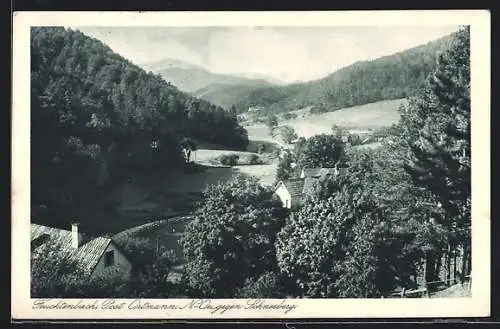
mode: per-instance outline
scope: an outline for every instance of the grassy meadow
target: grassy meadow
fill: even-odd
[[[382,101],[338,110],[321,114],[309,114],[308,109],[303,109],[291,112],[298,117],[288,120],[279,120],[279,126],[287,125],[292,127],[299,136],[307,138],[317,134],[330,133],[332,125],[336,125],[354,132],[365,132],[374,129],[389,126],[399,120],[398,108],[404,102],[404,98],[396,100]],[[254,140],[277,141],[274,137],[270,135],[267,127],[263,124],[255,124],[246,127],[250,139]]]

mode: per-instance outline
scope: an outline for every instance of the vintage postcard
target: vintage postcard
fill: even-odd
[[[481,317],[490,315],[490,118],[490,15],[487,10],[443,11],[253,12],[19,12],[13,14],[12,240],[12,318],[16,320],[56,319],[186,319],[411,318]]]

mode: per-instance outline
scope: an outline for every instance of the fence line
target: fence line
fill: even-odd
[[[396,296],[398,295],[402,297],[400,298],[403,298],[408,295],[411,295],[421,293],[428,293],[428,291],[427,287],[422,287],[416,289],[410,290],[406,290],[404,287],[400,292],[396,292],[392,294],[392,296]],[[437,283],[445,283],[450,282],[455,280],[456,279],[452,279],[448,280],[443,280],[426,282],[427,286],[428,284]],[[470,290],[471,276],[472,275],[468,275],[464,276],[464,279],[468,279],[469,288]]]

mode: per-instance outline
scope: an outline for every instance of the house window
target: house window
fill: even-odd
[[[285,206],[286,208],[290,208],[290,201],[291,200],[287,199],[285,201]]]
[[[114,265],[114,251],[112,250],[105,253],[105,265],[106,267]]]
[[[42,234],[38,237],[31,241],[31,248],[32,252],[34,250],[45,243],[50,238],[49,234],[43,233],[45,234]]]

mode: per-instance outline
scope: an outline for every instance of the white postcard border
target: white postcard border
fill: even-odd
[[[159,319],[290,318],[376,318],[387,317],[404,318],[427,317],[480,317],[490,315],[490,94],[490,13],[485,10],[445,10],[407,11],[286,12],[40,12],[14,12],[13,23],[12,165],[12,257],[11,314],[14,319]],[[199,304],[219,307],[218,311],[194,306],[198,301],[178,299],[164,300],[140,300],[143,306],[148,302],[153,304],[164,305],[164,309],[133,309],[139,302],[129,299],[113,300],[114,305],[123,305],[118,309],[104,308],[112,304],[109,300],[95,299],[71,300],[51,300],[46,303],[65,303],[69,305],[88,305],[88,309],[76,308],[65,308],[41,309],[35,307],[35,300],[30,298],[29,288],[30,202],[30,137],[29,133],[30,111],[30,26],[373,26],[460,25],[471,25],[471,88],[472,110],[471,120],[472,138],[472,273],[472,298],[440,299],[308,299],[264,300],[268,304],[282,305],[280,310],[262,310],[248,308],[254,300],[216,299]],[[185,308],[173,310],[166,305],[177,305]],[[286,313],[284,305],[296,305]]]

